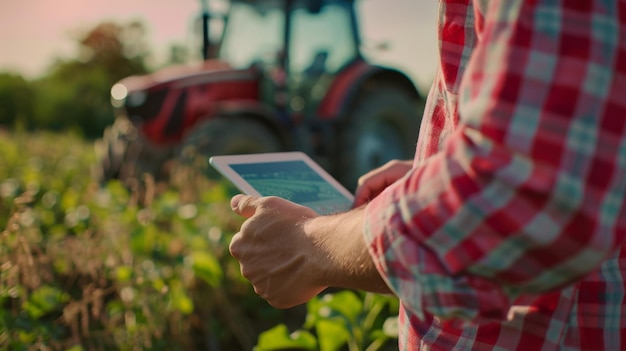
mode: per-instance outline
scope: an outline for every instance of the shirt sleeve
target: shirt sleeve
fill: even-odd
[[[378,269],[405,306],[420,319],[427,313],[446,319],[458,318],[479,323],[496,319],[504,319],[513,300],[520,295],[544,293],[574,282],[598,267],[620,245],[626,232],[626,105],[623,94],[626,89],[626,53],[624,32],[626,9],[624,1],[516,1],[492,1],[480,22],[479,39],[462,79],[459,97],[459,124],[440,152],[426,160],[368,204],[366,212],[365,237]]]

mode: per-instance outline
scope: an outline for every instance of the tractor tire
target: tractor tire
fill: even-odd
[[[106,128],[102,139],[95,141],[95,153],[98,161],[94,171],[96,178],[101,185],[110,180],[119,180],[127,185],[136,180],[142,181],[143,175],[148,174],[158,181],[168,178],[163,169],[165,163],[171,156],[171,148],[152,145],[142,137],[133,124],[126,117],[117,117],[112,126]]]
[[[356,190],[359,177],[393,159],[409,159],[413,157],[423,111],[423,102],[410,96],[408,92],[394,86],[386,85],[381,85],[376,88],[362,93],[356,101],[346,123],[339,129],[340,144],[339,157],[334,166],[336,176],[342,184],[352,191]]]
[[[217,174],[208,163],[210,157],[216,155],[227,155],[275,152],[284,151],[284,147],[279,137],[260,121],[250,118],[235,116],[237,117],[220,117],[199,123],[184,139],[179,154],[179,161],[182,165],[189,166],[200,171],[206,176],[213,178],[217,177]]]

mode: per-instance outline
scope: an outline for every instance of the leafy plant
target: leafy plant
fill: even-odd
[[[303,328],[293,333],[288,333],[287,327],[283,324],[277,326],[261,334],[255,350],[259,351],[289,349],[316,350],[329,351],[346,349],[350,351],[364,350],[369,351],[381,350],[384,346],[398,347],[387,342],[397,337],[397,319],[398,301],[393,297],[367,293],[359,293],[346,290],[340,292],[326,294],[315,298],[307,304],[308,315]]]
[[[183,169],[177,170],[169,184],[157,184],[147,179],[145,192],[131,191],[115,180],[101,187],[92,180],[89,169],[95,162],[92,146],[76,136],[65,134],[15,134],[0,134],[0,296],[0,350],[253,350],[301,349],[308,350],[380,350],[393,344],[393,328],[388,328],[397,309],[397,303],[392,297],[343,291],[328,293],[303,306],[288,310],[275,310],[254,293],[249,283],[241,277],[238,264],[228,253],[228,242],[242,222],[227,206],[233,190]]]

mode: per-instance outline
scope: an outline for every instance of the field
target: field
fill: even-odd
[[[181,168],[174,170],[170,183],[156,184],[147,177],[144,186],[130,189],[115,180],[102,185],[94,181],[91,170],[96,163],[92,143],[73,135],[41,133],[31,134],[0,132],[0,324],[0,350],[343,350],[395,350],[397,301],[391,297],[340,290],[330,291],[302,306],[287,310],[274,309],[256,295],[239,273],[239,266],[228,253],[228,242],[242,221],[227,207],[234,190],[223,184],[210,181],[194,170]]]

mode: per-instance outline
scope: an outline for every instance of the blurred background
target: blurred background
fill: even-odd
[[[150,53],[149,63],[152,68],[167,64],[173,46],[181,46],[191,51],[189,59],[200,59],[200,32],[198,27],[202,6],[200,0],[136,0],[131,2],[119,0],[100,1],[94,0],[60,0],[53,3],[45,0],[31,0],[17,1],[12,0],[4,2],[0,18],[0,66],[3,71],[13,71],[31,79],[45,75],[57,60],[76,58],[79,53],[78,39],[102,22],[113,22],[122,25],[135,21],[141,23],[145,31],[143,39]],[[365,40],[376,42],[389,42],[390,48],[387,53],[378,54],[405,67],[413,73],[423,87],[431,80],[436,59],[435,32],[437,1],[419,2],[407,0],[359,0]],[[210,6],[220,9],[226,7],[226,0],[210,0]]]
[[[256,295],[249,283],[241,277],[238,264],[228,253],[228,243],[243,221],[227,207],[234,188],[187,167],[174,168],[166,182],[147,176],[133,182],[120,182],[116,155],[132,156],[142,138],[124,116],[116,116],[114,105],[131,107],[147,99],[143,91],[130,92],[132,84],[113,86],[127,76],[155,73],[176,65],[203,66],[203,10],[222,14],[230,4],[224,0],[3,0],[0,13],[0,350],[338,350],[397,350],[397,300],[391,296],[333,289],[302,306],[286,310],[274,309]],[[364,140],[361,147],[349,150],[338,162],[339,166],[359,159],[359,153],[376,156],[377,148],[392,149],[397,134],[390,134],[380,111],[389,104],[398,107],[390,112],[413,120],[406,122],[415,125],[436,66],[436,1],[394,0],[356,0],[356,7],[362,42],[361,52],[371,62],[395,68],[409,77],[419,91],[410,97],[398,89],[360,96],[355,116],[372,119],[364,130],[350,125],[337,134],[353,141]],[[309,129],[320,133],[309,138],[323,145],[327,137],[317,123]],[[93,173],[96,164],[113,172],[103,179]],[[219,37],[223,23],[213,20],[209,33]],[[269,75],[269,82],[280,89],[280,75]],[[281,90],[276,88],[268,101],[279,102]],[[141,144],[148,157],[164,150],[147,148]],[[292,103],[289,112],[301,119],[302,113]],[[239,139],[258,138],[259,128]],[[232,133],[246,129],[242,123],[228,129]],[[164,95],[157,91],[153,103],[162,103]],[[211,134],[220,141],[224,134],[218,129]],[[315,84],[330,84],[328,79],[318,79]],[[379,87],[389,88],[390,81],[383,81]],[[414,148],[414,137],[410,137],[409,149]]]
[[[201,16],[204,3],[197,0],[136,0],[132,1],[62,0],[52,2],[44,0],[11,1],[3,2],[0,14],[0,125],[9,126],[16,125],[29,128],[61,129],[56,116],[63,115],[63,124],[78,130],[88,137],[100,136],[103,127],[112,121],[108,98],[110,86],[117,80],[130,74],[151,72],[173,64],[200,62],[202,46]],[[407,0],[358,0],[357,5],[363,40],[363,51],[372,61],[394,66],[409,74],[424,94],[433,78],[436,59],[435,27],[437,2],[419,2]],[[76,88],[70,85],[88,85],[89,89],[83,93],[82,101],[91,105],[91,109],[68,101],[74,99]],[[210,0],[208,6],[215,11],[224,11],[228,4],[226,0]],[[79,114],[94,113],[94,118],[80,120]],[[211,32],[219,36],[219,27]]]

